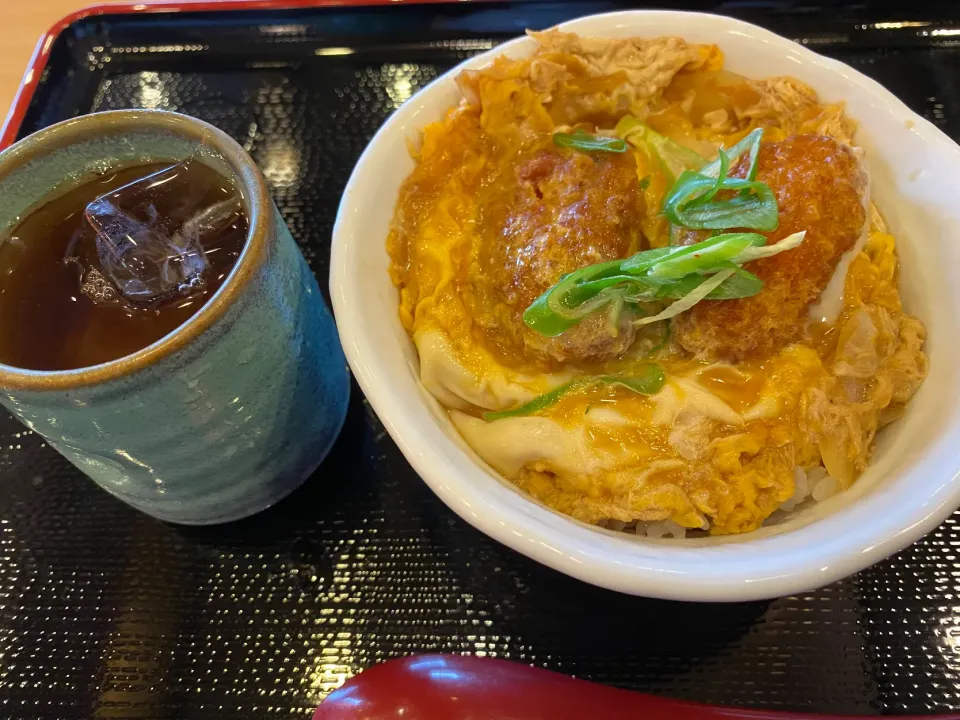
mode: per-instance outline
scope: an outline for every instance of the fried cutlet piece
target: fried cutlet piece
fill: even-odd
[[[757,179],[768,184],[775,193],[779,208],[779,227],[766,235],[768,245],[798,231],[806,230],[805,240],[798,248],[744,266],[764,282],[762,291],[753,297],[721,301],[704,301],[674,320],[674,337],[683,348],[704,359],[733,361],[772,354],[801,336],[809,308],[829,282],[842,256],[857,244],[865,228],[868,176],[853,148],[826,136],[800,135],[779,142],[760,145]],[[734,174],[743,175],[746,169],[742,163]]]
[[[509,323],[513,343],[534,354],[561,360],[589,360],[619,354],[633,341],[633,328],[624,322],[622,332],[614,336],[606,325],[589,318],[558,338],[546,338],[523,326],[522,313],[535,299],[567,273],[597,263],[625,257],[637,250],[642,203],[632,154],[589,153],[551,148],[538,152],[517,165],[513,191],[505,194],[505,200],[488,209],[482,234],[485,238],[476,279],[484,284],[491,301],[508,309],[496,317],[498,324]]]

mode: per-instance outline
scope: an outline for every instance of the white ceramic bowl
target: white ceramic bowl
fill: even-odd
[[[928,328],[929,377],[913,400],[905,417],[881,434],[869,470],[847,491],[793,517],[789,522],[742,536],[685,541],[651,541],[586,526],[537,504],[492,471],[465,444],[438,405],[420,386],[416,353],[398,318],[398,296],[389,278],[385,241],[400,183],[414,168],[405,142],[461,99],[453,78],[463,69],[481,67],[503,52],[518,58],[532,51],[534,41],[522,37],[466,62],[416,94],[385,123],[362,155],[345,190],[334,230],[331,275],[333,305],[346,355],[367,398],[413,467],[449,507],[484,533],[546,565],[593,584],[637,595],[697,601],[731,601],[772,597],[809,590],[851,574],[907,546],[943,521],[960,503],[960,386],[958,352],[960,317],[960,147],[873,80],[848,67],[758,27],[721,16],[663,11],[630,11],[581,18],[560,27],[580,34],[609,37],[678,35],[694,43],[716,43],[724,50],[728,69],[752,77],[791,75],[813,86],[825,101],[846,101],[849,115],[861,124],[856,142],[867,150],[875,196],[900,244],[903,302]]]

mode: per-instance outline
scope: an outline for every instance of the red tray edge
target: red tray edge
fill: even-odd
[[[144,2],[135,2],[115,4],[97,4],[76,11],[58,20],[41,37],[29,62],[0,132],[0,150],[6,149],[14,142],[50,57],[51,50],[59,36],[74,23],[90,17],[102,15],[191,12],[214,11],[218,12],[244,10],[283,10],[320,7],[344,7],[355,6],[450,2],[452,0],[148,0]]]

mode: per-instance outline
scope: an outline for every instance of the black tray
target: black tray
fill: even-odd
[[[478,533],[445,508],[411,470],[356,388],[347,424],[330,458],[304,488],[275,508],[245,522],[201,530],[182,529],[150,519],[115,501],[9,416],[0,418],[0,710],[2,718],[111,718],[230,719],[305,718],[326,694],[359,670],[392,656],[425,651],[484,653],[531,663],[615,685],[712,703],[871,714],[960,710],[960,580],[958,514],[922,541],[885,563],[816,592],[767,602],[701,605],[645,600],[596,589],[537,565]],[[529,27],[540,28],[583,14],[622,6],[602,3],[468,4],[99,16],[77,21],[61,32],[23,120],[20,136],[62,119],[95,110],[148,106],[185,112],[215,123],[240,141],[265,171],[276,201],[319,278],[326,284],[330,231],[341,191],[368,138],[399,103],[451,65]],[[809,44],[872,75],[955,138],[960,137],[960,6],[953,2],[839,4],[775,1],[684,4],[743,17]]]

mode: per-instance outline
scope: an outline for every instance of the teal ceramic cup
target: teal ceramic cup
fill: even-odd
[[[250,226],[246,244],[231,274],[207,304],[174,332],[134,354],[101,365],[69,371],[33,371],[0,364],[0,402],[105,490],[140,510],[162,520],[187,524],[214,524],[238,519],[262,510],[294,490],[319,466],[340,431],[348,404],[349,380],[335,326],[314,278],[271,199],[259,170],[241,147],[221,131],[196,119],[161,111],[119,111],[80,117],[42,130],[0,154],[0,229],[10,229],[21,217],[95,173],[121,167],[195,157],[234,182],[241,191]]]

